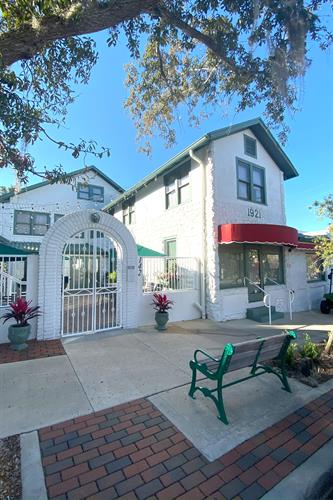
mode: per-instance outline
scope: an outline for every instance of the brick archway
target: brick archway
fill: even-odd
[[[59,338],[61,330],[62,284],[62,255],[65,244],[73,235],[92,228],[110,235],[118,244],[121,248],[123,261],[122,266],[122,324],[124,328],[133,328],[137,326],[137,316],[136,305],[138,293],[137,251],[135,242],[132,235],[122,223],[112,216],[104,212],[93,210],[85,210],[67,215],[58,220],[50,229],[44,238],[40,249],[38,295],[38,303],[43,313],[38,321],[37,336],[38,340]]]

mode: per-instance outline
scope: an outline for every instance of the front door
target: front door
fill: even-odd
[[[254,247],[248,247],[245,252],[246,260],[246,275],[250,281],[247,281],[248,289],[248,298],[249,302],[253,302],[262,301],[264,297],[264,293],[253,284],[257,285],[263,289],[262,275],[261,271],[259,249]]]
[[[63,278],[62,301],[62,335],[65,336],[96,332],[121,327],[121,268],[120,253],[115,242],[104,233],[90,228],[73,236],[66,244],[63,253]]]

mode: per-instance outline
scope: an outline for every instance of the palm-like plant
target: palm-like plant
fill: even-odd
[[[152,304],[154,309],[158,312],[163,313],[167,312],[167,310],[171,309],[173,305],[173,301],[167,298],[168,297],[164,294],[154,293],[153,296],[153,300]]]
[[[1,319],[4,319],[3,323],[7,322],[8,320],[13,319],[16,321],[16,326],[20,327],[27,326],[29,321],[30,320],[41,315],[41,313],[39,310],[40,306],[35,306],[31,307],[31,301],[26,301],[26,298],[19,297],[15,302],[9,304],[10,310],[1,316]]]

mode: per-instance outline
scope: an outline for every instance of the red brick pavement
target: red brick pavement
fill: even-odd
[[[21,361],[55,356],[62,355],[66,354],[63,346],[60,340],[59,339],[55,340],[41,341],[34,340],[30,340],[27,342],[28,346],[26,350],[20,351],[13,351],[10,347],[9,343],[4,344],[0,344],[0,364],[5,363],[9,363]]]
[[[128,499],[187,500],[216,499],[255,500],[260,498],[333,437],[333,389],[247,441],[210,463],[164,415],[147,400],[142,399],[41,429],[39,435],[44,471],[49,498],[55,500],[97,500]],[[224,431],[228,431],[221,422]]]

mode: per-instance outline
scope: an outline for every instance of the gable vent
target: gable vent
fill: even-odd
[[[256,139],[246,135],[244,135],[244,152],[245,154],[255,158],[257,157],[257,143]]]

